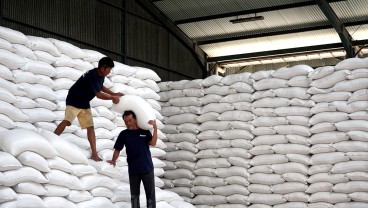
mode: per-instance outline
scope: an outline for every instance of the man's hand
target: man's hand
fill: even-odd
[[[120,100],[120,96],[112,96],[112,101],[114,104],[118,104]]]
[[[156,120],[150,120],[149,119],[148,124],[152,125],[154,129],[157,129]]]
[[[102,161],[102,159],[98,156],[97,152],[96,154],[92,154],[91,156],[91,160],[92,159],[98,162],[98,161]]]
[[[112,160],[108,160],[106,161],[115,167],[116,165],[116,161]]]

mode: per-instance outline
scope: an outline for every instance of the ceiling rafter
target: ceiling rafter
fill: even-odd
[[[293,8],[303,7],[307,6],[316,5],[317,3],[313,0],[311,1],[296,3],[281,5],[269,7],[260,8],[247,10],[226,13],[199,17],[191,18],[173,21],[175,25],[190,23],[202,21],[211,20],[230,17],[234,17],[236,16],[253,14],[257,13],[274,11]],[[328,0],[329,3],[334,2],[345,1],[347,0]]]
[[[325,25],[314,26],[295,28],[296,29],[281,30],[269,32],[263,32],[258,34],[244,35],[240,35],[232,37],[228,37],[215,39],[203,40],[195,41],[199,45],[203,45],[216,43],[232,41],[249,39],[254,38],[266,37],[271,36],[296,33],[312,31],[333,28],[333,26],[329,24],[323,24]],[[347,26],[357,26],[365,24],[368,24],[368,19],[366,20],[350,22],[345,22],[344,25]]]
[[[346,52],[347,56],[347,57],[351,58],[354,57],[354,53],[355,54],[352,42],[352,38],[351,36],[343,24],[334,11],[326,0],[315,0],[321,10],[325,15],[338,34],[340,38]]]

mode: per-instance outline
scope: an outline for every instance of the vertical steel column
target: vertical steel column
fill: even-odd
[[[345,50],[348,58],[350,58],[354,57],[354,50],[352,42],[352,38],[351,36],[343,24],[334,11],[326,0],[315,0],[319,7],[325,15],[334,28],[338,34],[341,40]]]

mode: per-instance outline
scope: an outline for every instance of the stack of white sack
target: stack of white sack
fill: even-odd
[[[368,180],[367,176],[368,168],[368,115],[367,111],[368,107],[368,59],[353,58],[342,61],[335,66],[323,67],[317,69],[308,76],[313,80],[311,87],[308,91],[314,95],[310,98],[317,104],[311,110],[312,116],[309,122],[312,125],[311,130],[312,135],[308,141],[312,145],[310,152],[312,155],[309,162],[310,167],[308,172],[309,176],[308,180],[309,186],[306,192],[312,195],[308,198],[310,203],[323,203],[331,207],[367,207]]]
[[[182,196],[194,196],[193,200],[185,197],[186,200],[201,208],[236,207],[268,208],[309,207],[367,207],[366,194],[368,150],[367,141],[368,78],[367,67],[368,59],[348,59],[335,66],[313,69],[309,66],[299,65],[289,68],[282,68],[272,71],[260,71],[252,74],[246,73],[222,77],[214,75],[201,81],[196,93],[203,92],[204,96],[199,99],[192,96],[193,90],[184,93],[185,87],[191,83],[187,80],[159,83],[162,109],[161,113],[165,116],[163,132],[174,139],[169,142],[166,151],[176,159],[189,158],[198,159],[188,170],[194,169],[195,180],[177,180],[168,178],[164,180],[166,188],[177,187],[177,193]],[[184,146],[182,139],[187,139],[181,131],[197,134],[198,145]],[[177,164],[189,163],[185,160],[179,161],[165,161],[167,170],[178,170]],[[190,193],[188,188],[179,188],[181,186],[190,187]],[[186,175],[193,177],[187,170]]]
[[[96,51],[81,49],[69,43],[57,40],[31,36],[26,36],[22,33],[5,27],[0,27],[0,105],[0,133],[13,129],[31,130],[35,132],[46,130],[53,132],[64,117],[65,99],[69,88],[83,73],[97,66],[98,62],[104,55]],[[111,207],[117,205],[121,207],[130,207],[130,201],[125,151],[122,151],[122,155],[119,159],[119,168],[114,168],[106,162],[97,163],[91,160],[80,165],[59,156],[38,156],[31,153],[24,153],[24,155],[13,155],[21,163],[21,167],[7,168],[1,167],[0,172],[8,177],[16,177],[24,175],[22,168],[26,167],[27,174],[23,177],[19,177],[20,182],[16,181],[10,184],[5,181],[2,185],[5,195],[1,193],[1,207],[29,207],[28,201],[36,200],[44,205],[38,204],[34,207],[55,207],[55,204],[72,203],[81,207]],[[135,94],[143,98],[153,107],[159,128],[164,127],[159,120],[163,118],[157,111],[160,107],[157,101],[159,97],[157,93],[159,89],[156,82],[161,80],[155,72],[149,69],[138,67],[132,67],[115,62],[116,66],[110,76],[105,78],[105,87],[128,94]],[[114,142],[118,134],[125,128],[121,115],[111,111],[112,102],[95,99],[91,103],[95,126],[98,154],[105,160],[111,159],[112,155]],[[66,128],[60,140],[75,146],[83,157],[89,158],[90,154],[89,145],[85,130],[81,130],[77,121],[70,126]],[[165,146],[162,141],[165,137],[160,131],[159,140],[156,147],[151,148],[155,170],[156,187],[162,187],[163,183],[157,176],[163,175],[163,169],[164,163],[157,158],[165,154],[163,150]],[[177,195],[157,188],[158,205],[162,207],[176,207],[191,206],[186,203]],[[91,177],[85,177],[86,182],[103,180],[119,185],[108,190],[102,185],[98,184],[94,187],[81,186],[78,182],[86,173]],[[39,170],[47,180],[41,179],[36,181],[28,180],[28,167],[35,168],[33,163],[45,165]],[[125,92],[120,81],[115,83],[110,80],[119,75],[119,78],[130,80],[124,85],[135,90]],[[47,194],[40,188],[39,192],[33,191],[43,183],[54,184],[44,188]],[[73,180],[78,181],[70,187],[65,187],[68,182]],[[25,190],[23,182],[33,182],[39,185],[25,185]],[[2,149],[2,156],[8,158],[7,151]],[[111,175],[104,175],[100,172],[112,171]],[[29,143],[32,150],[34,144],[37,148],[37,142]],[[145,204],[145,198],[142,194],[141,204]],[[6,197],[9,192],[13,196],[17,197]],[[50,182],[50,178],[59,182]],[[60,207],[74,207],[70,205]],[[146,85],[137,86],[137,83]],[[47,139],[53,134],[48,134]],[[13,171],[19,169],[18,173]],[[128,73],[124,76],[120,74]],[[120,193],[124,193],[123,198]],[[54,199],[49,197],[59,197]]]
[[[165,143],[168,147],[164,150],[167,152],[164,158],[166,164],[164,178],[164,188],[177,193],[181,196],[189,203],[194,195],[191,190],[193,186],[192,182],[194,178],[193,172],[197,159],[196,154],[199,150],[195,147],[198,142],[197,136],[198,132],[198,123],[196,119],[201,105],[199,99],[204,95],[198,80],[189,81],[187,80],[183,80],[178,82],[163,82],[159,83],[161,92],[159,93],[162,107],[161,112],[164,118],[165,127],[161,130],[166,134],[167,140]]]
[[[200,80],[159,83],[162,101],[170,101],[162,104],[162,114],[168,117],[164,120],[165,126],[164,130],[168,138],[172,137],[172,144],[168,145],[167,153],[170,157],[166,167],[174,172],[182,173],[183,179],[173,178],[165,173],[167,187],[177,186],[177,194],[195,198],[184,198],[198,207],[216,206],[218,207],[227,206],[246,207],[246,195],[249,193],[247,189],[246,168],[249,164],[247,149],[253,148],[249,141],[254,137],[250,134],[252,126],[246,122],[252,120],[253,115],[249,112],[251,108],[250,100],[252,89],[248,73],[237,76],[229,76],[221,82],[222,76],[213,76]],[[242,93],[236,97],[228,94]],[[244,83],[245,79],[249,84]],[[179,167],[184,165],[184,169]],[[192,181],[187,179],[194,178]]]
[[[283,67],[273,71],[262,71],[256,72],[250,76],[256,81],[253,86],[256,91],[253,95],[253,112],[257,117],[250,123],[255,127],[251,133],[256,136],[252,141],[253,148],[249,151],[253,156],[250,162],[249,176],[248,180],[250,183],[248,190],[251,192],[247,200],[253,205],[250,207],[307,207],[308,199],[309,195],[305,193],[307,188],[309,152],[308,138],[311,134],[309,130],[310,107],[314,106],[314,102],[310,101],[310,96],[307,92],[310,82],[307,76],[313,69],[305,65],[297,65],[290,68]]]

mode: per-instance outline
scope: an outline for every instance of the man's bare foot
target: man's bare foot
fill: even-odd
[[[96,154],[92,154],[91,156],[91,160],[92,159],[96,161],[102,161],[102,159]]]

